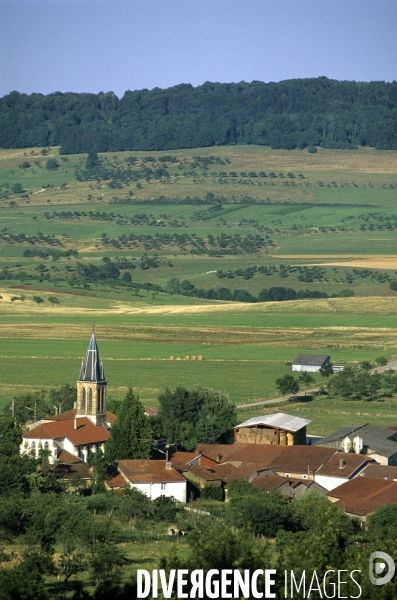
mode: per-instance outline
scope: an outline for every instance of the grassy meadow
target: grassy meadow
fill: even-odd
[[[298,353],[329,354],[334,363],[344,359],[349,366],[384,355],[391,359],[397,356],[396,322],[397,296],[389,284],[397,279],[397,153],[364,148],[354,151],[320,149],[316,152],[274,150],[254,145],[164,152],[121,152],[99,156],[111,175],[110,179],[84,178],[85,155],[59,156],[58,149],[0,150],[0,409],[14,396],[26,391],[45,389],[75,381],[94,325],[105,367],[110,398],[121,398],[130,384],[137,389],[145,405],[156,404],[158,395],[165,387],[204,385],[227,392],[235,403],[242,404],[276,397],[275,379],[290,372],[290,363]],[[395,398],[380,403],[351,403],[321,398],[304,403],[283,405],[280,409],[312,419],[309,432],[322,434],[352,422],[395,424]],[[224,302],[155,291],[153,284],[165,289],[173,277],[205,290],[227,288],[233,291],[243,289],[256,296],[261,289],[281,286],[327,293],[330,298],[263,303]],[[104,258],[122,267],[119,280],[86,280],[81,275],[82,266],[103,266]],[[240,419],[277,409],[273,406],[239,409]],[[168,175],[142,176],[145,167],[167,169]],[[131,156],[137,160],[133,180],[125,177]],[[227,237],[228,241],[212,252],[211,238]],[[56,157],[60,167],[48,171],[46,161]],[[211,213],[214,196],[222,209]],[[60,303],[52,307],[47,298],[55,295]],[[142,263],[144,257],[155,258],[156,265]],[[24,192],[13,193],[14,184],[20,183]],[[127,273],[132,277],[129,286],[121,278]],[[253,238],[263,240],[257,247],[250,244]],[[353,297],[334,297],[347,290]],[[28,256],[26,250],[43,252]],[[248,241],[236,246],[235,239]]]

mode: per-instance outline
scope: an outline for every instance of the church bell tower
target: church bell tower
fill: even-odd
[[[77,407],[76,418],[83,417],[87,417],[95,426],[106,425],[106,382],[103,365],[100,361],[98,348],[94,332],[93,332],[88,348],[85,361],[82,361],[79,378],[77,382]]]

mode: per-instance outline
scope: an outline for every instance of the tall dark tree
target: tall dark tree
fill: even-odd
[[[130,387],[117,413],[117,419],[110,431],[110,437],[106,445],[106,458],[111,461],[115,460],[136,459],[146,459],[150,457],[152,444],[150,423],[144,412],[144,408],[138,397],[134,393],[131,387]]]

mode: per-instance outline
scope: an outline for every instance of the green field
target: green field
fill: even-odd
[[[145,405],[157,403],[158,394],[167,386],[203,384],[226,392],[239,404],[271,398],[278,394],[274,380],[290,371],[289,363],[300,353],[328,353],[334,363],[343,360],[352,365],[384,355],[391,359],[397,355],[396,322],[397,296],[389,284],[397,279],[397,153],[363,148],[353,151],[319,149],[318,154],[247,146],[151,152],[152,161],[145,163],[148,153],[132,152],[99,155],[114,180],[84,177],[85,155],[59,156],[56,147],[43,157],[38,149],[0,151],[0,408],[21,392],[50,388],[75,381],[94,324],[109,384],[109,398],[121,398],[130,384],[137,389]],[[309,414],[312,433],[326,433],[339,425],[368,419],[381,425],[393,424],[394,400],[359,408],[322,398],[297,406],[288,405],[288,411]],[[168,291],[171,278],[203,290],[245,290],[256,297],[261,290],[279,286],[328,294],[329,298],[262,303],[224,302],[156,290],[154,285]],[[158,159],[169,154],[177,159],[165,165],[169,176],[136,177],[134,181],[122,179],[129,166],[125,159],[134,156],[138,170],[148,165],[154,170],[166,164]],[[119,278],[88,278],[82,273],[89,264],[100,269],[104,258],[121,267]],[[194,163],[196,155],[213,158],[207,170]],[[49,157],[56,157],[60,166],[54,171],[44,168]],[[261,409],[241,409],[241,418],[255,414]],[[52,308],[47,297],[56,295],[60,303]],[[15,194],[11,187],[19,182],[25,191]],[[353,297],[333,297],[348,290]],[[37,256],[25,256],[26,251],[39,251]],[[34,295],[44,298],[39,306],[34,301]],[[32,165],[28,168],[18,167],[26,160]],[[156,264],[144,264],[145,255]],[[69,251],[78,252],[78,257],[65,255]],[[183,359],[202,356],[202,361]],[[129,273],[130,284],[121,278]]]

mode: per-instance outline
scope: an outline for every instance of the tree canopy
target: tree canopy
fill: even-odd
[[[152,441],[151,430],[149,421],[145,414],[143,405],[130,386],[123,401],[119,406],[117,414],[117,419],[110,431],[110,437],[107,442],[106,447],[106,459],[110,461],[116,460],[135,459],[148,459],[151,453]]]
[[[228,396],[218,391],[196,385],[191,391],[179,386],[172,391],[167,388],[159,397],[160,411],[156,421],[158,432],[165,436],[170,443],[177,443],[182,445],[190,451],[197,443],[212,443],[218,441],[225,441],[231,436],[231,431],[236,424],[236,410],[234,404],[230,400]]]
[[[207,82],[195,88],[187,83],[164,89],[126,91],[121,100],[112,92],[95,94],[81,93],[24,94],[14,91],[0,99],[0,147],[7,148],[61,145],[61,153],[98,152],[132,150],[166,150],[236,144],[258,144],[287,149],[305,148],[314,153],[319,145],[329,148],[354,148],[359,145],[375,147],[379,149],[397,149],[397,83],[340,81],[320,77],[309,79],[294,79],[271,84],[258,81],[227,84]]]

